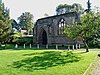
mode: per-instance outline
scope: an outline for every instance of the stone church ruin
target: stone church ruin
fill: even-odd
[[[79,17],[78,13],[74,12],[70,12],[68,13],[67,13],[59,15],[51,16],[39,19],[37,21],[34,27],[33,31],[34,41],[33,39],[34,44],[44,45],[48,45],[46,44],[51,45],[58,45],[62,46],[67,45],[75,45],[77,43],[81,43],[81,40],[79,39],[74,40],[70,40],[67,36],[67,35],[64,34],[64,29],[69,23],[71,26],[72,22],[80,22],[80,15]]]

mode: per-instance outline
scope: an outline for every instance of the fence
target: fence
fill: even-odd
[[[22,48],[26,49],[24,48],[31,48],[44,49],[58,49],[56,50],[61,49],[66,49],[70,50],[79,49],[81,48],[81,45],[80,44],[72,45],[62,45],[64,46],[54,45],[53,46],[46,44],[48,45],[38,45],[40,44],[35,45],[29,44],[30,45],[22,44],[24,45],[20,47]],[[19,47],[17,43],[15,46],[16,49],[19,48],[20,46]]]

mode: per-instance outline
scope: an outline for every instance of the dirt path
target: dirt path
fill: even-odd
[[[97,60],[96,66],[93,71],[92,75],[100,75],[100,56]]]

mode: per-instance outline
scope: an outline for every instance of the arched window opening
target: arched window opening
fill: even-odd
[[[64,34],[65,25],[65,21],[66,20],[62,19],[58,22],[58,32],[59,36],[60,34]]]

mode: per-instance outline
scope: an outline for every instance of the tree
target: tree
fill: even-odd
[[[89,13],[85,14],[87,15],[82,16],[81,21],[80,23],[75,23],[72,25],[66,25],[68,26],[64,29],[66,30],[64,31],[67,36],[72,39],[77,39],[75,38],[81,37],[85,46],[86,50],[86,52],[89,52],[88,48],[89,49],[88,45],[88,41],[91,36],[96,34],[98,31],[99,29],[100,31],[100,15],[99,15],[95,13],[91,12]]]
[[[80,4],[74,3],[73,5],[63,4],[58,5],[56,8],[56,14],[58,15],[70,12],[76,12],[80,14],[83,13],[83,9],[84,10]]]
[[[19,23],[18,23],[20,27],[20,28],[25,29],[28,31],[28,35],[30,33],[32,33],[33,23],[33,15],[29,13],[31,12],[24,12],[26,13],[22,13],[22,14],[19,18],[18,16]]]
[[[85,11],[84,10],[80,4],[76,3],[75,2],[72,6],[72,7],[71,11],[76,12],[80,14],[81,14]]]
[[[11,19],[11,23],[12,29],[12,34],[15,33],[17,33],[19,30],[19,26],[15,20],[13,19]]]
[[[61,4],[57,6],[56,9],[56,14],[58,15],[66,13],[70,11],[71,9],[71,5],[66,4],[62,5],[64,4]]]
[[[90,47],[91,47],[94,48],[92,47],[96,48],[100,48],[100,29],[99,29],[96,34],[91,36],[88,43]],[[98,16],[99,18],[100,16],[100,12],[96,11]]]
[[[87,9],[85,10],[87,14],[88,13],[91,11],[91,5],[90,0],[88,0],[87,5]]]
[[[19,28],[19,27],[17,23],[13,18],[11,22],[12,28],[20,29]]]
[[[9,41],[10,37],[11,29],[11,21],[9,15],[9,9],[5,8],[4,4],[2,3],[0,3],[0,43],[3,43]]]

